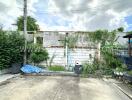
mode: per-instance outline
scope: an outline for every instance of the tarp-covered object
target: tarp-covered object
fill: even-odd
[[[40,68],[36,66],[28,65],[24,65],[21,69],[22,72],[27,73],[38,73],[43,72],[43,69]]]

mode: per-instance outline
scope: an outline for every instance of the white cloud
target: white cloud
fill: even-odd
[[[65,26],[51,26],[53,27],[46,25],[46,24],[42,22],[38,22],[39,26],[40,26],[40,30],[43,31],[47,31],[51,30],[58,31],[65,31],[63,30],[67,31],[70,31],[70,28]]]
[[[16,0],[9,0],[11,1],[7,0],[3,0],[1,1],[0,2],[0,16],[1,14],[0,19],[0,23],[7,27],[8,29],[11,25],[11,24],[15,23],[13,21],[17,15],[18,15],[22,12],[20,12],[18,7],[17,2]]]
[[[18,16],[23,15],[23,0],[22,1],[18,0],[1,0],[0,3],[0,16],[1,14],[0,19],[0,24],[3,24],[4,28],[7,29],[12,29],[13,25],[12,27],[12,24],[16,23],[16,19]],[[33,12],[34,11],[36,11],[33,6],[33,4],[37,2],[39,0],[28,0],[28,8],[29,10],[28,14],[31,15],[35,16]]]
[[[44,2],[43,4],[39,4],[42,6],[47,5],[48,7],[43,9],[39,9],[41,11],[46,11],[52,15],[59,16],[60,18],[61,19],[57,21],[60,23],[62,23],[62,21],[68,21],[70,22],[68,26],[63,26],[63,24],[52,26],[47,25],[43,22],[37,22],[39,23],[42,30],[86,30],[90,30],[88,31],[99,29],[107,29],[111,30],[121,26],[123,26],[127,28],[128,26],[125,20],[125,17],[132,15],[132,1],[130,0],[47,0],[50,1],[46,4],[44,0],[40,2],[39,1],[41,0],[28,0],[28,14],[34,16],[32,17],[38,18],[38,15],[35,15],[35,11],[36,13],[38,9],[36,9],[35,6],[36,3],[40,3]],[[24,13],[22,12],[23,8],[23,0],[1,0],[0,3],[0,23],[4,24],[6,27],[7,30],[12,25],[10,24],[15,23],[16,18]]]
[[[54,6],[54,10],[59,9],[60,12],[62,12],[61,15],[61,17],[66,19],[72,21],[72,23],[70,23],[70,27],[69,27],[72,31],[72,29],[79,30],[90,30],[103,29],[107,29],[111,30],[121,26],[123,26],[126,28],[128,27],[127,23],[125,21],[125,17],[131,15],[132,13],[132,1],[130,0],[77,0],[77,2],[74,0],[52,0],[51,4],[53,5],[49,7],[51,7]]]

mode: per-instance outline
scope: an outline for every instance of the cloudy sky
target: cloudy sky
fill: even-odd
[[[37,21],[37,22],[40,26],[41,30],[75,30],[79,31],[84,30],[93,31],[99,29],[105,29],[112,30],[114,29],[122,26],[128,31],[132,30],[132,0],[28,0],[28,14],[38,20]],[[14,26],[10,25],[16,22],[16,18],[21,15],[23,14],[23,0],[0,0],[0,24],[2,24],[5,29],[14,29]]]

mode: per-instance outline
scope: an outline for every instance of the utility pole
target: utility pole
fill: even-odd
[[[27,60],[27,56],[26,58],[27,52],[27,0],[24,0],[24,11],[23,15],[24,23],[24,31],[23,29],[24,33],[25,40],[24,47],[24,59],[22,60],[24,60],[23,64],[25,65]]]

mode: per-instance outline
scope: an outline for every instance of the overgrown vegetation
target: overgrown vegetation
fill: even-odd
[[[56,65],[48,67],[49,70],[54,71],[65,71],[65,70],[64,66]]]
[[[66,47],[67,44],[67,49],[68,51],[72,50],[77,46],[78,36],[77,34],[73,35],[67,33],[65,37],[61,40],[60,39],[60,43],[64,46],[65,50],[64,51],[64,56],[66,56],[66,51],[65,53]]]
[[[132,77],[132,70],[127,72],[129,76],[130,74]]]
[[[28,43],[27,48],[27,59],[28,59],[27,63],[33,63],[34,65],[38,65],[42,62],[45,61],[45,64],[49,58],[49,55],[46,49],[44,47],[43,48],[41,44]]]
[[[95,68],[94,68],[93,64],[92,64],[87,63],[83,64],[83,74],[93,74],[95,72]]]
[[[75,47],[77,44],[78,39],[78,35],[73,35],[75,36],[69,36],[67,40],[69,50],[70,49],[76,48]]]
[[[44,61],[47,61],[49,57],[48,54],[48,52],[46,51],[47,50],[41,47],[37,50],[33,50],[30,55],[30,59],[34,64],[34,65],[38,64],[37,65],[40,63]]]
[[[53,61],[56,56],[54,52],[52,56],[49,60],[49,64],[47,61],[47,66],[50,67],[52,66]]]
[[[86,34],[89,35],[86,37],[90,38],[90,40],[97,44],[98,43],[100,42],[101,44],[101,48],[100,52],[101,56],[100,59],[97,59],[95,56],[93,64],[91,64],[87,63],[83,64],[83,74],[87,75],[89,74],[93,74],[98,76],[101,75],[111,75],[113,74],[113,70],[118,69],[125,70],[125,69],[122,63],[114,53],[113,49],[119,45],[117,44],[116,43],[116,39],[117,41],[116,35],[118,32],[122,32],[123,30],[123,28],[121,27],[116,30],[109,32],[106,30],[98,30],[94,32]]]
[[[107,67],[107,66],[102,64],[102,62],[99,62],[95,63],[95,62],[91,64],[87,63],[83,64],[83,73],[81,73],[85,76],[87,76],[91,74],[94,76],[101,77],[103,75],[112,75],[113,71],[113,69],[109,67]]]
[[[3,31],[1,27],[0,32],[0,69],[3,69],[8,68],[12,66],[12,64],[17,63],[23,64],[21,63],[23,63],[23,59],[24,43],[24,39],[23,35],[20,35],[19,32],[11,32]],[[43,61],[46,61],[49,57],[48,58],[48,53],[42,46],[31,44],[33,43],[28,43],[27,50],[27,56],[28,60],[27,63],[33,62],[34,64],[38,64]]]
[[[23,55],[22,51],[24,44],[24,40],[23,36],[22,36],[17,32],[9,32],[3,31],[1,28],[0,33],[0,69],[8,68],[11,67],[11,64],[16,63],[22,63],[23,59]]]

